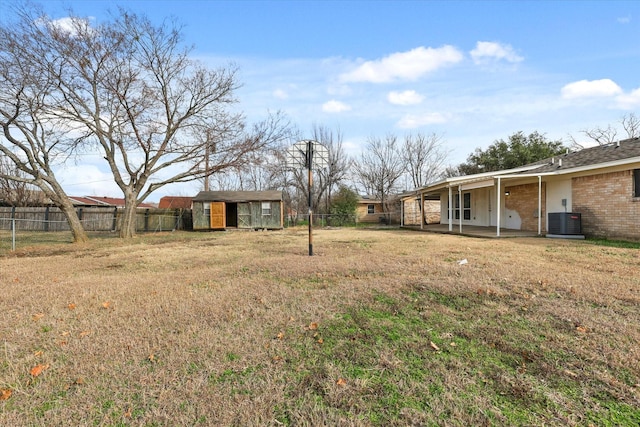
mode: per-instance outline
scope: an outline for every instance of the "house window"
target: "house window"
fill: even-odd
[[[210,218],[211,214],[211,203],[203,203],[204,213],[204,217],[206,218]]]
[[[640,169],[636,169],[633,171],[634,187],[634,197],[640,197]]]
[[[463,220],[471,220],[471,193],[463,193],[462,196],[463,207],[462,208],[462,214]],[[454,219],[460,219],[460,200],[457,194],[454,198]],[[447,205],[447,219],[449,216],[449,205]]]
[[[367,207],[367,214],[374,214],[375,212],[375,205],[373,204],[368,204]]]
[[[271,203],[269,202],[262,202],[261,206],[262,208],[262,215],[265,216],[270,216],[271,214]]]

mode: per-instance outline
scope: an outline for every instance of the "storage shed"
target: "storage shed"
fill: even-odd
[[[192,200],[193,230],[219,230],[231,228],[246,229],[282,229],[284,223],[283,217],[284,209],[282,191],[202,191]]]

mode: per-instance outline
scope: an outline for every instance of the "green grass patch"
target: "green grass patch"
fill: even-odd
[[[286,365],[288,402],[276,408],[279,421],[286,425],[295,425],[302,420],[297,415],[312,410],[322,412],[325,419],[342,420],[346,417],[381,426],[417,424],[423,425],[455,424],[460,417],[479,425],[542,425],[586,418],[598,425],[628,425],[639,413],[630,402],[611,403],[607,385],[583,378],[562,367],[577,356],[547,342],[546,336],[564,335],[570,340],[569,331],[561,329],[552,320],[535,324],[529,318],[517,313],[505,319],[487,315],[487,308],[480,296],[449,295],[431,290],[426,292],[414,292],[401,299],[383,294],[374,295],[369,303],[346,308],[344,312],[316,330],[306,330],[293,342]],[[441,315],[442,310],[449,314],[451,308],[461,309],[465,316]],[[630,372],[620,372],[627,384],[636,380]],[[596,387],[585,397],[584,386]]]

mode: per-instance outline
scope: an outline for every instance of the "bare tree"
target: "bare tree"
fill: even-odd
[[[387,135],[384,139],[380,138],[369,138],[365,149],[357,160],[354,161],[354,175],[355,179],[365,192],[372,195],[380,200],[385,211],[388,209],[386,205],[390,195],[395,191],[397,182],[405,170],[405,168],[397,141],[397,137],[393,135]]]
[[[633,113],[628,114],[623,116],[622,121],[621,119],[621,124],[626,133],[626,137],[630,139],[632,138],[636,138],[640,137],[640,118]]]
[[[600,145],[612,144],[618,140],[618,130],[609,124],[606,128],[596,127],[592,129],[585,129],[580,132],[588,138],[588,139]],[[640,118],[633,113],[630,113],[623,116],[619,123],[626,134],[624,138],[628,139],[640,137]],[[579,149],[584,148],[583,144],[579,143],[571,134],[569,137],[572,147]]]
[[[46,198],[41,190],[29,183],[29,177],[5,155],[0,155],[0,201],[5,204],[18,207],[41,205],[46,202]],[[8,179],[8,177],[15,177],[22,180]]]
[[[190,50],[181,45],[181,29],[173,24],[153,25],[147,18],[122,11],[110,22],[92,26],[89,20],[73,16],[62,26],[43,15],[35,15],[24,9],[20,12],[21,31],[7,35],[15,47],[24,38],[39,49],[33,53],[21,50],[21,62],[29,71],[33,80],[43,73],[49,77],[54,89],[43,102],[44,113],[73,130],[76,138],[64,148],[81,152],[101,150],[116,183],[123,192],[125,204],[120,226],[120,236],[126,238],[134,236],[136,207],[158,188],[168,184],[202,179],[208,175],[244,164],[251,153],[261,149],[280,137],[281,116],[275,115],[253,127],[247,127],[241,114],[231,112],[231,105],[236,102],[233,94],[237,88],[236,69],[230,66],[212,70],[190,59]],[[203,162],[205,158],[210,162],[205,166]]]
[[[404,143],[401,148],[402,159],[411,178],[414,188],[418,188],[434,181],[442,176],[444,172],[444,165],[448,155],[447,151],[444,149],[442,138],[434,133],[427,135],[419,133],[416,135],[410,135],[405,136]]]
[[[0,178],[12,182],[18,186],[33,186],[40,189],[49,200],[61,209],[69,224],[75,242],[86,242],[88,238],[78,217],[76,210],[63,189],[54,172],[55,167],[64,161],[69,154],[70,136],[74,131],[49,113],[48,106],[54,97],[57,87],[53,72],[57,65],[56,58],[48,57],[51,67],[38,67],[47,55],[47,49],[38,43],[42,28],[33,16],[23,13],[19,22],[0,25],[0,125],[2,132],[0,139],[0,152],[9,164],[0,171]]]

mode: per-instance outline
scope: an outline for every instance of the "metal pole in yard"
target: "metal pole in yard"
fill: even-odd
[[[16,228],[15,217],[13,217],[12,220],[12,251],[15,251],[15,240]]]
[[[307,157],[308,179],[308,195],[309,217],[309,256],[313,256],[313,246],[312,223],[313,219],[312,206],[312,187],[313,183],[312,174],[313,147],[313,141],[309,140],[307,143]]]

